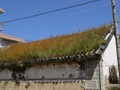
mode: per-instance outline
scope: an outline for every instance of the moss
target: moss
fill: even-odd
[[[109,42],[106,40],[100,40],[98,43],[99,45],[103,44],[107,44]]]

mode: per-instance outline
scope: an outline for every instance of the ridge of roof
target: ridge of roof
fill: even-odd
[[[0,37],[5,39],[14,41],[19,42],[24,42],[24,40],[16,37],[12,36],[6,34],[0,33]]]

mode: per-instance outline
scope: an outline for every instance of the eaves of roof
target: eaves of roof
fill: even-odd
[[[0,33],[0,38],[1,38],[13,41],[18,42],[24,42],[24,40],[16,37],[5,34]]]
[[[111,39],[114,34],[114,25],[109,31],[105,38],[103,39],[108,42],[106,43],[104,43],[100,45],[98,49],[97,49],[95,53],[100,55],[104,52],[108,45]]]

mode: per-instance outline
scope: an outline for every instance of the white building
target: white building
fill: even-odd
[[[15,37],[5,34],[0,33],[0,48],[3,47],[7,46],[13,43],[23,42],[25,41],[19,38]]]
[[[4,88],[1,86],[4,86],[7,88],[3,90],[8,90],[8,87],[13,88],[10,90],[13,90],[15,86],[16,87],[13,83],[14,79],[15,81],[16,79],[19,83],[19,89],[20,90],[26,90],[25,85],[27,85],[28,90],[33,90],[32,88],[34,88],[34,90],[105,90],[109,87],[109,84],[117,84],[118,82],[118,66],[116,48],[116,43],[113,26],[112,28],[112,26],[109,28],[102,27],[103,31],[102,32],[106,29],[108,29],[106,34],[102,35],[103,37],[101,38],[103,42],[101,42],[97,48],[93,48],[93,50],[88,53],[76,53],[72,55],[70,55],[46,58],[42,58],[32,59],[31,61],[22,59],[18,61],[6,61],[2,63],[0,63],[1,68],[0,69],[1,70],[0,75],[0,80],[6,81],[7,80],[13,80],[13,81],[7,83],[6,87],[2,81],[0,84],[0,88]],[[22,41],[18,39],[14,39],[14,43],[16,41]],[[87,34],[90,33],[86,31],[87,35],[91,35],[92,36],[94,34]],[[3,45],[3,46],[8,45],[5,41]],[[92,38],[91,44],[92,44],[95,38]],[[99,35],[98,30],[94,32]],[[23,81],[28,79],[28,82]],[[80,88],[81,83],[83,87]],[[87,39],[85,39],[85,42],[87,42]],[[65,86],[60,86],[60,85],[64,85]],[[35,86],[33,87],[33,85],[37,85]],[[85,33],[80,33],[83,34]],[[23,82],[20,81],[22,80]],[[18,89],[14,89],[17,90],[18,90]]]

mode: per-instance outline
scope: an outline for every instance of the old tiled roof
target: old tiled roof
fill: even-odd
[[[46,39],[38,41],[32,42],[21,44],[13,45],[3,51],[7,54],[4,54],[0,52],[0,56],[2,60],[4,59],[15,60],[23,60],[30,59],[28,60],[35,58],[47,58],[58,57],[69,56],[75,54],[87,54],[87,55],[92,52],[93,53],[95,53],[96,49],[98,48],[100,44],[105,43],[106,43],[106,40],[104,40],[105,37],[109,31],[112,26],[110,25],[107,25],[96,28],[93,28],[86,31],[69,35],[60,36]],[[7,36],[7,38],[16,40],[16,39]],[[18,40],[21,41],[21,39],[17,39],[18,42]]]
[[[16,37],[5,34],[0,33],[0,37],[8,40],[19,42],[24,42],[24,40]]]
[[[2,66],[5,68],[11,68],[11,66],[14,66],[16,71],[16,67],[20,68],[18,70],[23,67],[25,70],[25,68],[33,66],[37,64],[41,65],[45,63],[54,63],[58,62],[63,63],[68,62],[66,63],[75,62],[80,62],[86,60],[96,59],[99,58],[102,53],[106,48],[106,46],[107,46],[111,36],[113,33],[112,25],[105,25],[97,28],[93,28],[83,32],[69,35],[60,36],[42,40],[33,42],[26,43],[22,43],[11,45],[10,47],[3,49],[0,53],[0,67]],[[107,35],[107,39],[106,37]],[[3,51],[4,49],[4,53]]]

